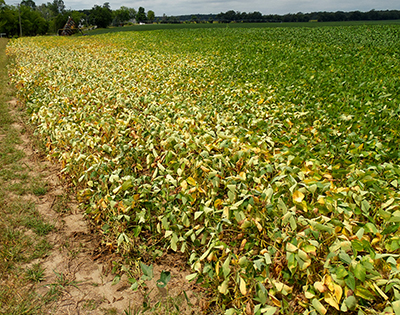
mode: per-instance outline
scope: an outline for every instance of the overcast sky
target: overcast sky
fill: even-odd
[[[400,0],[251,0],[247,1],[239,0],[137,0],[135,1],[129,0],[63,0],[67,9],[77,10],[84,9],[90,9],[96,4],[101,6],[105,2],[109,2],[112,9],[114,10],[124,6],[137,9],[141,6],[145,8],[146,12],[152,9],[157,17],[165,14],[168,16],[173,16],[189,14],[204,14],[225,12],[231,10],[250,13],[249,12],[259,11],[263,14],[282,14],[302,12],[306,13],[318,11],[368,11],[373,9],[378,10],[400,10]],[[52,0],[34,0],[37,5],[54,1]],[[6,0],[6,4],[16,4],[20,0]]]

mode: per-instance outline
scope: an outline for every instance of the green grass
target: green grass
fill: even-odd
[[[43,314],[42,309],[46,301],[51,295],[42,298],[36,294],[31,284],[42,281],[44,276],[44,269],[39,263],[26,267],[33,260],[47,256],[52,247],[44,237],[53,230],[54,226],[44,220],[37,210],[34,204],[20,197],[30,193],[39,196],[46,194],[47,190],[46,184],[41,180],[28,175],[30,168],[21,161],[26,155],[17,145],[22,143],[19,132],[13,125],[15,119],[10,113],[9,102],[15,95],[14,88],[6,83],[9,82],[6,66],[9,61],[5,55],[6,39],[0,39],[0,80],[3,84],[0,93],[0,280],[2,284],[0,290],[0,313],[9,315],[34,314]]]

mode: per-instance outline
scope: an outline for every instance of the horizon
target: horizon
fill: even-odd
[[[165,15],[170,16],[210,14],[217,14],[231,10],[236,11],[249,13],[254,12],[259,12],[265,15],[269,15],[274,14],[281,15],[301,13],[324,12],[338,12],[336,11],[350,12],[355,11],[368,12],[372,10],[380,11],[393,10],[400,10],[400,2],[392,0],[382,0],[378,4],[374,1],[368,0],[358,1],[356,4],[343,0],[334,1],[330,0],[319,1],[315,0],[304,0],[300,1],[292,0],[285,0],[278,3],[270,1],[256,0],[246,3],[240,2],[237,0],[211,0],[201,1],[179,0],[169,1],[153,0],[149,1],[139,0],[133,7],[130,2],[125,0],[119,0],[114,2],[108,1],[100,2],[88,0],[76,1],[78,0],[64,0],[66,10],[90,10],[96,5],[102,6],[104,3],[109,2],[111,10],[116,10],[123,6],[136,9],[140,7],[145,8],[146,12],[150,10],[154,11],[156,16],[161,16]],[[9,5],[17,5],[21,1],[5,1]],[[53,1],[35,1],[36,5],[46,4]]]

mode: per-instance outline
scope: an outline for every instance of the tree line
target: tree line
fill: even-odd
[[[96,26],[102,28],[112,25],[117,26],[127,23],[138,22],[136,23],[147,22],[153,22],[155,18],[154,11],[150,10],[147,13],[143,7],[139,7],[138,10],[122,6],[119,10],[111,10],[110,5],[107,1],[102,6],[94,5],[92,9],[86,10],[67,10],[63,0],[54,0],[37,6],[33,0],[22,0],[19,5],[7,5],[4,0],[0,0],[0,33],[5,33],[7,37],[22,36],[30,36],[50,34],[57,34],[63,27],[70,16],[78,26]]]
[[[155,17],[154,11],[150,10],[146,12],[142,6],[137,10],[123,6],[116,10],[111,10],[109,1],[100,6],[95,4],[92,9],[84,10],[67,10],[63,0],[54,0],[37,6],[33,0],[22,0],[19,5],[7,5],[4,0],[0,0],[0,33],[5,33],[7,37],[20,36],[29,36],[49,34],[57,34],[63,27],[70,15],[79,26],[96,26],[102,28],[112,25],[117,26],[134,22],[141,23],[145,22],[172,23],[180,23],[189,22],[193,23],[217,22],[221,23],[242,22],[274,22],[343,21],[374,20],[393,20],[400,19],[400,10],[389,10],[383,11],[371,10],[367,12],[354,11],[348,12],[339,11],[335,12],[316,12],[279,15],[275,14],[265,15],[257,11],[248,13],[231,10],[217,14],[207,14],[172,16]]]
[[[246,22],[250,23],[255,22],[301,22],[318,21],[322,22],[335,21],[350,21],[373,20],[395,20],[400,19],[400,10],[389,10],[383,11],[371,10],[367,12],[354,11],[348,12],[339,11],[333,12],[319,12],[287,14],[283,15],[274,14],[266,15],[256,11],[247,13],[238,11],[229,10],[229,11],[216,14],[203,14],[193,15],[167,16],[157,17],[156,20],[161,23],[172,23],[195,22],[199,23],[214,22],[224,23],[237,22]]]

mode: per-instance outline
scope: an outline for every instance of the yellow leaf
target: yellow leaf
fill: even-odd
[[[188,177],[187,180],[188,183],[193,186],[196,186],[197,182],[191,177]]]
[[[333,292],[334,290],[334,284],[332,280],[332,277],[328,275],[325,275],[324,277],[324,281],[325,285],[329,288],[329,290]]]
[[[259,232],[262,232],[263,228],[262,226],[257,220],[253,219],[253,221],[255,224]]]
[[[187,182],[188,181],[184,180],[180,183],[180,185],[182,188],[182,189],[186,190],[188,186]]]
[[[301,203],[303,200],[305,196],[303,193],[299,191],[296,191],[294,192],[292,197],[294,202]]]
[[[218,208],[223,202],[224,201],[220,199],[216,199],[218,200],[215,200],[214,205],[215,208]]]
[[[219,286],[218,285],[218,290],[220,293],[225,295],[226,293],[227,295],[228,289],[228,284],[229,278],[227,279]]]
[[[260,99],[257,103],[259,105],[261,105],[264,101],[264,99]]]
[[[338,310],[339,310],[339,306],[335,299],[331,293],[326,292],[324,296],[324,298],[325,302],[326,302],[333,307]]]
[[[281,303],[276,297],[269,293],[269,296],[275,306],[280,307],[281,307]]]
[[[206,172],[210,172],[210,169],[207,168],[203,166],[201,166],[199,167],[203,170],[202,171]]]
[[[228,207],[224,207],[223,210],[223,215],[225,218],[229,218],[229,212],[230,212]]]
[[[238,278],[240,279],[240,285],[239,283],[240,292],[243,294],[241,295],[246,295],[247,293],[246,283],[244,279],[242,277]]]
[[[337,302],[339,303],[341,299],[343,292],[343,290],[341,286],[337,284],[334,284],[334,296]]]

